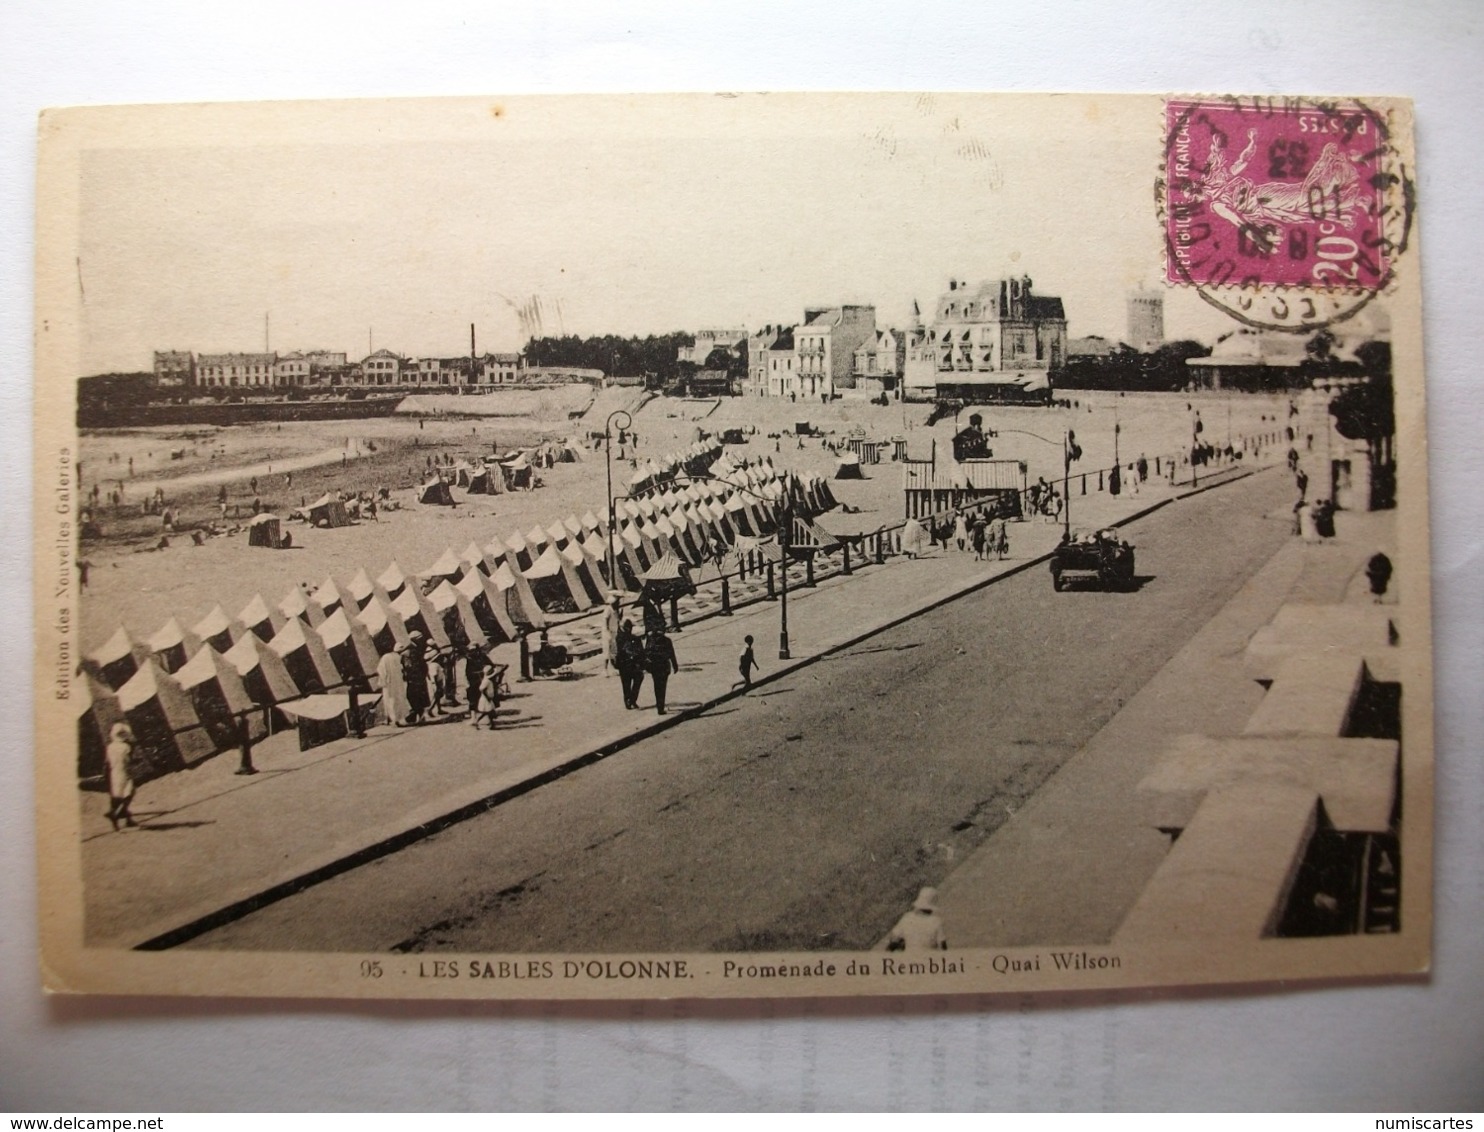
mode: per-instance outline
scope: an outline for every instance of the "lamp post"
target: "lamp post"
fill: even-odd
[[[621,409],[613,412],[609,415],[605,424],[604,438],[608,509],[607,552],[609,571],[608,578],[610,587],[614,587],[616,578],[616,559],[613,546],[616,516],[615,498],[612,491],[611,454],[613,423],[621,418],[620,430],[630,428],[632,424],[631,414]]]
[[[787,609],[788,589],[787,567],[790,553],[793,516],[792,490],[786,490],[782,515],[782,524],[779,541],[781,556],[780,569],[781,581],[779,660],[791,659]]]

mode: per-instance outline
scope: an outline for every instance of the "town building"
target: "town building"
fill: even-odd
[[[798,377],[796,365],[798,360],[795,348],[795,333],[793,328],[780,328],[771,346],[766,350],[767,366],[767,395],[777,397],[789,397],[796,400],[799,390]]]
[[[1237,327],[1217,339],[1209,355],[1186,359],[1192,387],[1205,390],[1239,389],[1272,391],[1297,388],[1307,381],[1300,371],[1306,359],[1305,341],[1297,336],[1259,328]]]
[[[157,384],[163,386],[184,386],[194,384],[196,375],[194,355],[188,351],[155,351],[153,369]]]
[[[1134,350],[1150,354],[1164,344],[1163,294],[1142,288],[1130,293],[1127,299],[1128,343]]]
[[[519,378],[522,357],[516,353],[487,353],[480,360],[477,383],[481,385],[502,385],[515,383]]]
[[[767,395],[769,366],[768,352],[783,332],[782,328],[768,324],[760,331],[749,336],[747,340],[748,354],[748,373],[744,392],[759,395]]]
[[[679,347],[677,354],[677,362],[689,362],[699,367],[704,367],[712,352],[719,348],[726,350],[730,356],[735,357],[740,344],[748,338],[746,329],[718,329],[714,328],[697,331],[693,345]]]
[[[275,384],[282,386],[303,386],[309,383],[310,364],[308,359],[303,353],[295,351],[278,357],[274,365]]]
[[[1029,276],[982,282],[973,287],[955,279],[938,299],[931,324],[922,338],[908,342],[903,385],[906,400],[952,399],[972,403],[1050,402],[1052,375],[1064,365],[1067,356],[1066,317],[1060,297],[1036,295]]]
[[[402,380],[402,373],[406,360],[389,350],[383,348],[372,353],[360,362],[360,383],[369,386],[388,386],[400,384]]]
[[[349,370],[346,353],[322,350],[296,351],[278,356],[274,367],[275,384],[282,386],[331,385],[343,384],[348,376]]]
[[[227,353],[223,354],[201,354],[197,360],[197,384],[204,387],[235,388],[273,388],[277,383],[275,368],[277,355],[273,353]]]
[[[898,330],[885,329],[878,330],[855,350],[852,372],[856,389],[866,388],[871,393],[894,393],[898,391],[906,357],[907,333]]]
[[[797,362],[798,395],[805,398],[832,397],[837,388],[853,387],[853,368],[856,349],[875,335],[875,308],[868,305],[844,305],[836,307],[806,309],[804,322],[794,329],[794,339]]]

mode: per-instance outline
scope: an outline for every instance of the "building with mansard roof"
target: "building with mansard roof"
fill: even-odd
[[[1067,354],[1066,318],[1061,298],[1034,294],[1032,280],[1025,276],[970,284],[955,279],[938,299],[930,325],[909,340],[904,375],[904,398],[921,401],[950,399],[973,403],[1049,403],[1052,375],[1063,367]]]

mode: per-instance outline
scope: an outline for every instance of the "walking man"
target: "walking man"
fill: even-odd
[[[665,705],[667,684],[670,675],[678,671],[678,662],[672,643],[662,630],[654,630],[646,637],[645,654],[645,666],[650,674],[654,689],[657,714],[662,715],[667,714]]]
[[[625,619],[621,625],[615,647],[615,664],[619,674],[625,709],[637,708],[637,701],[643,682],[646,658],[643,642],[635,633],[632,620]]]

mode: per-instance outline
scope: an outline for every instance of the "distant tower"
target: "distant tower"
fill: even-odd
[[[1128,345],[1141,352],[1152,352],[1164,344],[1163,294],[1141,288],[1129,294],[1127,302],[1128,322]]]

